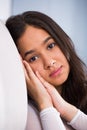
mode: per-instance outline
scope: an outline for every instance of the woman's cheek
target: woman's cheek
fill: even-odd
[[[39,64],[40,65],[36,64],[38,65],[33,64],[35,65],[30,65],[34,73],[37,71],[40,73],[43,71],[43,67]]]

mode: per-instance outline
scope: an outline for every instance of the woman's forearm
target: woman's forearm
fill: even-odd
[[[40,112],[40,116],[43,129],[44,130],[66,130],[64,125],[60,117],[60,113],[53,107],[48,107],[50,108],[45,109]]]

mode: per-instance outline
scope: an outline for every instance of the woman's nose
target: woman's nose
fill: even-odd
[[[50,68],[55,66],[56,62],[56,60],[55,60],[51,58],[51,59],[46,60],[45,63],[45,69],[50,69]]]

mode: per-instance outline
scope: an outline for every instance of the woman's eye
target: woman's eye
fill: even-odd
[[[55,45],[55,43],[52,43],[48,45],[48,49],[52,49]]]
[[[29,61],[29,62],[33,62],[37,60],[39,58],[36,56],[34,56],[30,58]]]

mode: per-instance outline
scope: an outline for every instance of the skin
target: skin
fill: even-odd
[[[65,57],[55,42],[47,32],[41,29],[38,29],[34,27],[30,26],[28,26],[25,32],[21,38],[19,39],[18,46],[20,52],[23,58],[24,59],[28,62],[34,72],[37,70],[44,79],[50,83],[57,87],[61,85],[61,84],[65,82],[68,77],[69,71],[69,65]]]
[[[46,108],[53,106],[59,111],[62,117],[68,121],[69,121],[74,117],[77,112],[77,108],[69,104],[60,96],[62,88],[61,85],[62,84],[67,80],[70,70],[70,68],[68,62],[66,58],[60,49],[52,38],[47,32],[42,29],[39,29],[32,26],[27,26],[27,27],[24,33],[20,38],[18,41],[18,49],[23,59],[24,69],[27,85],[30,95],[31,95],[37,104],[40,111]]]

